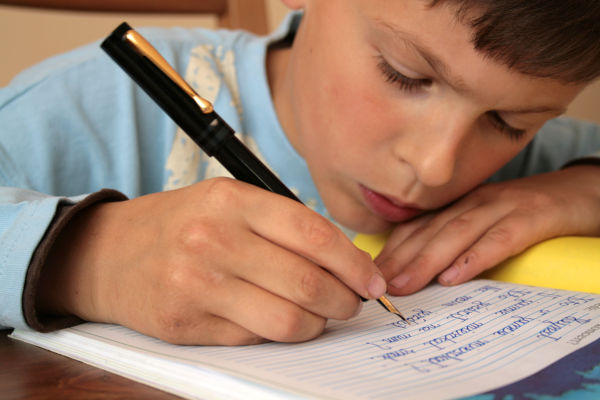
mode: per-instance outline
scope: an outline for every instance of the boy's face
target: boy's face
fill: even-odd
[[[340,223],[361,232],[378,232],[392,228],[392,224],[447,204],[474,188],[518,153],[546,121],[561,113],[582,87],[521,75],[473,50],[469,29],[455,19],[454,9],[444,5],[428,9],[426,0],[285,0],[291,7],[304,7],[305,15],[292,49],[269,55],[269,71],[275,105],[283,127],[294,147],[305,159],[329,212]]]

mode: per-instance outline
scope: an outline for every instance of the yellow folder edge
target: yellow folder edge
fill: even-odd
[[[600,294],[600,238],[594,237],[580,237],[566,236],[545,241],[533,246],[520,254],[510,258],[491,269],[481,274],[479,278],[489,279],[537,286]],[[354,241],[355,245],[375,257],[382,249],[387,238],[387,234],[375,235],[368,235],[358,234]]]

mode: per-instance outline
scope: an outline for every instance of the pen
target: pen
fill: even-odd
[[[208,156],[216,158],[235,178],[297,201],[301,202],[244,144],[235,137],[233,129],[215,112],[211,103],[196,93],[145,38],[124,22],[120,25],[102,42],[101,47],[180,127]],[[390,301],[383,296],[377,300],[386,310],[399,316],[402,320],[407,321]]]

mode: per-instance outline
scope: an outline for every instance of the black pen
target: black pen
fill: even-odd
[[[122,23],[102,42],[101,47],[179,126],[208,156],[215,157],[235,178],[297,201],[301,202],[244,144],[235,137],[233,129],[215,112],[211,103],[197,94],[167,62],[149,42],[126,23]],[[407,321],[388,299],[382,295],[377,301],[388,311],[397,315],[402,319]]]

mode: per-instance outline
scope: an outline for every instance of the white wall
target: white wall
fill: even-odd
[[[53,11],[40,11],[0,5],[0,86],[5,86],[13,76],[21,70],[50,56],[104,37],[109,33],[121,22],[125,20],[134,26],[195,26],[216,27],[216,19],[212,17],[198,16],[153,16],[134,14],[107,14],[97,13],[93,14]],[[600,122],[600,81],[597,81],[582,93],[570,107],[568,114],[580,118]],[[286,13],[286,9],[279,0],[266,0],[269,14],[269,24],[272,29],[276,27]]]

